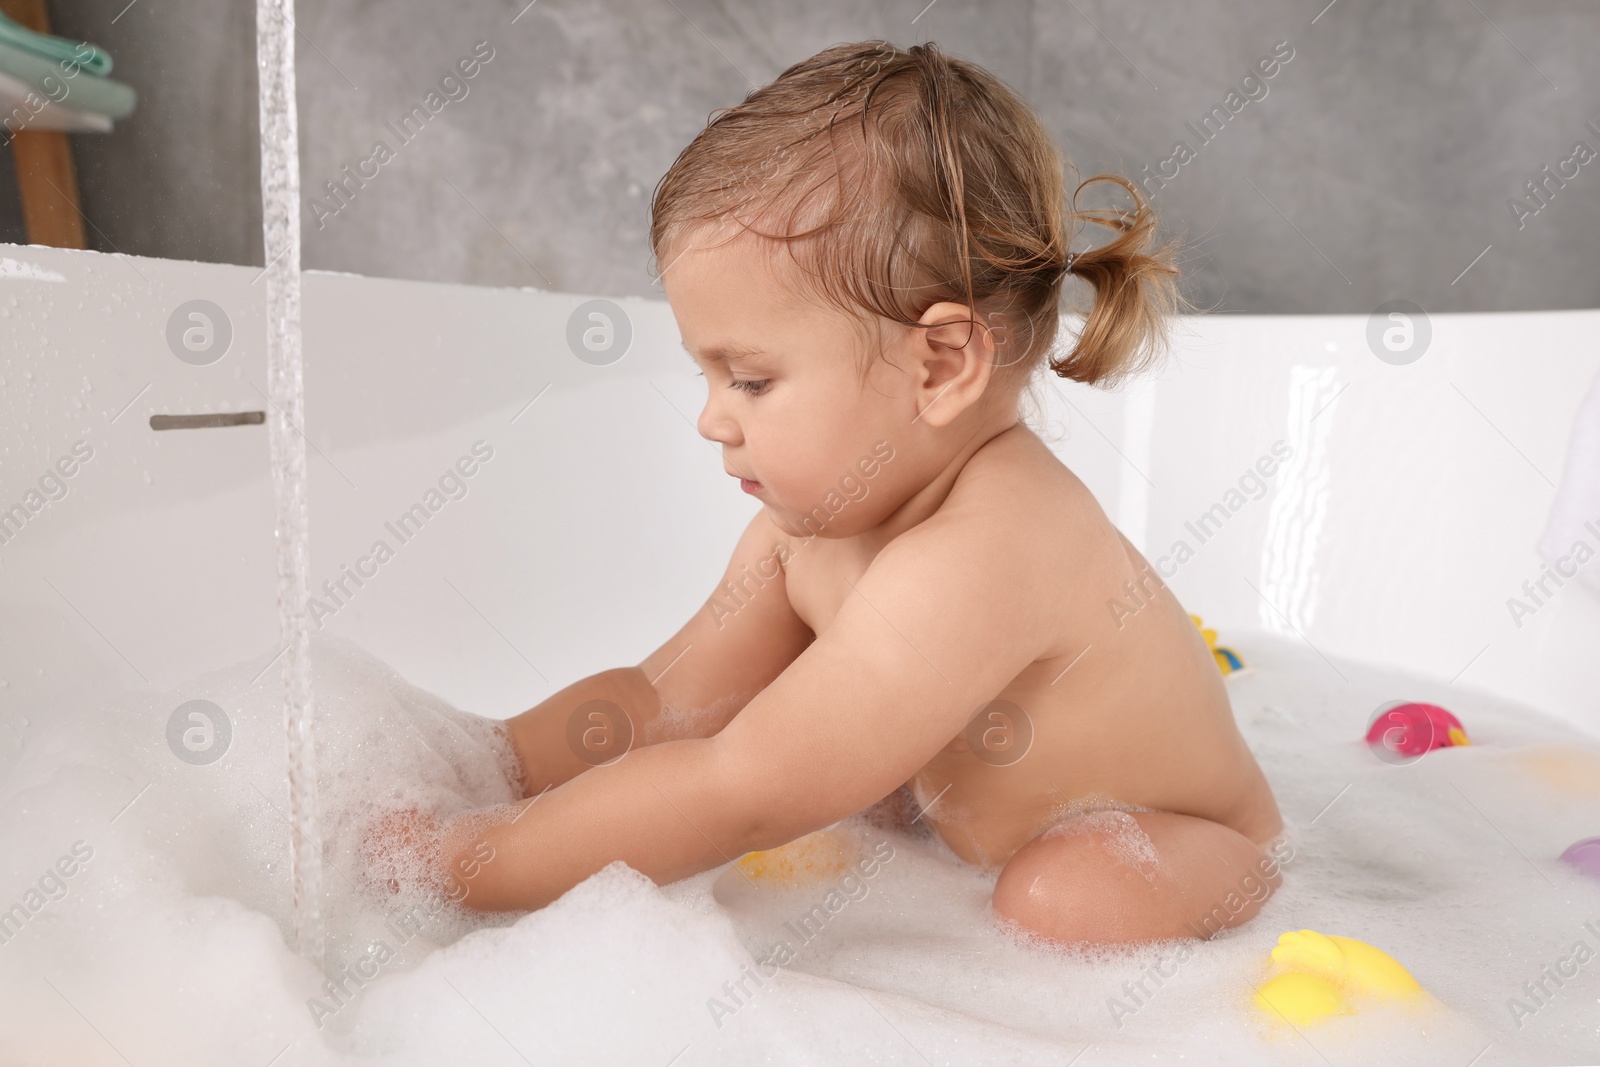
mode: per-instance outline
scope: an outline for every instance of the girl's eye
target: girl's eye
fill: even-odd
[[[729,383],[731,388],[742,390],[752,395],[759,395],[764,392],[770,383],[770,380],[736,380]]]

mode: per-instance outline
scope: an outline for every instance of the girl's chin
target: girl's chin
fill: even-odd
[[[802,537],[809,537],[811,532],[803,527],[798,516],[791,514],[787,509],[764,501],[763,506],[769,517],[779,529],[789,536]]]

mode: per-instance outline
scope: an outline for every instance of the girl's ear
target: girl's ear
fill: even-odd
[[[1000,340],[997,326],[991,326],[975,316],[965,304],[942,302],[929,307],[919,321],[924,325],[912,330],[912,370],[918,421],[937,427],[948,425],[979,401],[988,385],[994,367]]]

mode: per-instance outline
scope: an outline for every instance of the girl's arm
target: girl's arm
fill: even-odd
[[[747,524],[717,589],[682,629],[636,667],[613,669],[579,680],[506,723],[523,770],[524,797],[537,795],[629,750],[670,738],[711,737],[796,658],[813,637],[791,606],[780,561],[791,553],[790,540],[761,511]]]
[[[640,667],[611,669],[582,679],[561,690],[533,708],[507,721],[507,728],[523,771],[523,798],[535,796],[549,788],[563,783],[609,757],[605,749],[608,744],[621,750],[616,741],[634,736],[627,723],[649,723],[660,713],[660,697]],[[576,717],[582,725],[583,749],[576,749],[569,743],[569,725]],[[611,720],[626,716],[626,724]]]
[[[896,789],[962,730],[974,712],[1041,654],[1060,607],[1030,595],[1046,546],[1030,543],[1014,523],[990,523],[979,529],[931,519],[880,552],[823,635],[812,643],[725,728],[711,737],[668,741],[632,751],[521,804],[493,826],[461,827],[443,852],[464,873],[465,905],[478,911],[540,908],[616,859],[663,884],[733,861],[749,850],[774,847],[861,810]]]

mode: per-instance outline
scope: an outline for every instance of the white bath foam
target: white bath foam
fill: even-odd
[[[1072,810],[1072,805],[1064,805],[1065,811],[1058,815],[1057,821],[1039,836],[1047,837],[1095,834],[1120,861],[1138,872],[1148,880],[1153,880],[1160,867],[1160,858],[1150,838],[1129,810],[1097,808],[1086,810]]]
[[[733,694],[713,702],[704,709],[678,706],[664,703],[658,715],[646,726],[644,740],[648,745],[661,741],[700,736],[705,732],[709,732],[706,728],[725,715],[737,697],[748,698],[748,694]]]
[[[318,636],[314,645],[329,872],[327,886],[332,969],[370,959],[375,939],[394,951],[319,1027],[306,1001],[326,997],[322,978],[290,953],[280,714],[268,678],[250,686],[269,655],[162,696],[125,699],[115,708],[38,709],[26,749],[0,786],[0,908],[9,907],[80,839],[95,851],[0,950],[0,1063],[209,1063],[432,1063],[1054,1062],[1105,1063],[1469,1063],[1582,1063],[1600,1059],[1600,958],[1584,965],[1518,1023],[1506,1004],[1583,939],[1600,950],[1600,888],[1554,862],[1567,843],[1600,833],[1600,799],[1571,774],[1549,773],[1551,745],[1581,771],[1597,748],[1553,722],[1490,698],[1326,662],[1302,645],[1228,633],[1254,671],[1228,680],[1238,719],[1273,784],[1290,830],[1283,886],[1254,921],[1177,958],[1177,944],[1091,958],[1019,940],[1002,930],[987,907],[994,875],[963,864],[934,840],[848,821],[865,847],[887,840],[894,854],[806,939],[791,934],[787,962],[762,968],[787,923],[813,911],[830,887],[774,894],[764,906],[728,910],[710,895],[717,870],[662,888],[616,864],[538,913],[485,920],[440,913],[402,944],[388,920],[414,902],[364,888],[355,843],[368,800],[456,810],[506,799],[505,752],[489,725],[417,690],[353,646]],[[1366,940],[1401,960],[1442,1005],[1425,1015],[1373,1010],[1294,1033],[1258,1016],[1249,1002],[1279,932],[1304,927]],[[1397,767],[1376,759],[1360,741],[1372,712],[1397,698],[1438,702],[1458,713],[1474,743]],[[174,706],[196,696],[224,705],[235,727],[228,755],[207,767],[181,763],[166,749],[165,721]]]

